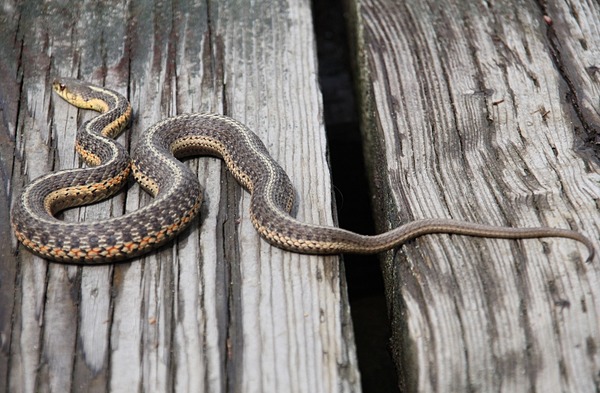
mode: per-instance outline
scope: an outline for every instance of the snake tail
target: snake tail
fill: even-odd
[[[270,155],[260,138],[243,124],[233,119],[216,114],[184,114],[161,121],[146,133],[133,154],[134,177],[146,188],[152,190],[169,189],[169,185],[163,183],[168,180],[161,172],[156,163],[161,155],[173,154],[177,156],[210,155],[222,158],[237,181],[251,193],[250,216],[253,224],[262,237],[274,246],[293,252],[309,254],[377,253],[394,248],[417,237],[429,234],[453,234],[492,238],[519,239],[549,237],[569,238],[583,243],[588,249],[590,259],[594,254],[594,246],[588,238],[576,231],[546,227],[530,228],[500,227],[446,219],[430,219],[413,221],[380,235],[366,236],[335,227],[313,225],[302,222],[290,215],[294,200],[294,189],[286,173]],[[184,166],[178,176],[190,170]],[[152,152],[151,156],[156,158],[148,159],[148,152]],[[187,193],[182,188],[179,193]]]

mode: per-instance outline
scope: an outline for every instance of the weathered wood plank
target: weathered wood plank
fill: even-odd
[[[13,328],[13,314],[15,305],[19,300],[15,298],[17,282],[17,265],[10,246],[13,241],[9,221],[10,194],[12,190],[11,183],[11,174],[14,163],[13,153],[15,149],[14,132],[17,121],[18,109],[18,100],[12,99],[19,96],[19,85],[16,81],[18,73],[18,65],[5,60],[13,58],[20,49],[6,45],[0,45],[0,183],[0,241],[4,246],[0,248],[0,381],[8,380],[9,369],[11,360],[9,356],[11,344],[10,335]],[[6,17],[0,12],[0,42],[12,42],[17,29],[18,21]]]
[[[358,0],[348,2],[354,33],[361,91],[364,133],[377,198],[381,230],[418,218],[443,217],[518,227],[545,225],[576,229],[598,240],[600,228],[597,146],[585,142],[594,139],[598,113],[596,58],[599,41],[594,33],[600,16],[598,5],[584,2],[539,2],[515,0],[495,2]],[[583,263],[587,255],[580,243],[559,239],[509,241],[438,235],[424,237],[408,244],[386,259],[385,274],[394,329],[393,347],[405,391],[594,391],[599,387],[600,355],[596,349],[600,340],[600,270],[597,257],[592,264]]]
[[[360,390],[343,281],[337,258],[304,257],[274,249],[260,239],[248,220],[248,198],[217,159],[194,159],[189,161],[206,190],[201,219],[173,243],[145,258],[114,266],[80,267],[48,263],[19,248],[9,232],[7,214],[1,215],[2,237],[12,248],[1,260],[0,305],[2,389],[13,391],[278,391],[319,392]],[[256,131],[299,189],[298,218],[331,225],[331,196],[309,2],[257,1],[251,5],[240,1],[130,1],[35,1],[7,3],[0,11],[2,59],[0,65],[2,88],[0,95],[2,149],[3,213],[25,183],[47,171],[80,166],[74,147],[75,128],[94,114],[78,112],[51,93],[50,82],[55,75],[72,76],[111,87],[129,96],[136,115],[130,131],[117,139],[129,148],[147,127],[166,116],[182,112],[211,111],[225,113],[245,123]],[[66,220],[94,220],[133,211],[150,199],[133,183],[128,189],[109,201],[63,213]]]

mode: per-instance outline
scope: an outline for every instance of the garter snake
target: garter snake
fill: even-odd
[[[87,163],[93,167],[64,170],[40,177],[27,186],[12,208],[12,225],[19,241],[34,253],[53,260],[72,263],[90,263],[118,261],[148,252],[176,236],[197,214],[202,201],[200,186],[195,175],[177,158],[202,154],[220,157],[238,182],[251,193],[250,214],[253,224],[265,240],[282,249],[307,254],[375,253],[394,248],[412,239],[427,234],[442,233],[494,238],[522,239],[526,238],[557,237],[574,239],[586,245],[592,258],[595,247],[586,236],[571,230],[545,227],[527,228],[500,227],[445,219],[428,219],[413,221],[379,235],[366,236],[335,227],[318,226],[300,222],[290,215],[294,200],[294,189],[285,171],[272,159],[262,141],[242,123],[218,114],[184,114],[160,121],[142,135],[130,161],[125,149],[112,139],[125,127],[131,116],[131,107],[125,98],[116,92],[73,79],[61,79],[54,82],[53,88],[64,99],[77,107],[95,110],[101,114],[82,125],[78,131],[77,150]],[[142,187],[155,198],[148,205],[119,217],[93,222],[65,222],[53,217],[58,212],[67,208],[91,203],[112,196],[125,182],[131,170]]]

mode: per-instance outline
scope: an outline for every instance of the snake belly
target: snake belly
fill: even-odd
[[[63,187],[70,188],[85,187],[74,181],[75,174],[85,173],[99,185],[99,172],[84,172],[92,169],[81,169],[59,172],[36,180],[24,193],[13,212],[13,226],[20,241],[31,250],[47,258],[63,262],[82,263],[109,262],[130,258],[147,252],[170,240],[191,222],[198,212],[202,198],[197,178],[178,158],[195,155],[213,155],[223,159],[227,167],[239,183],[251,193],[250,216],[253,224],[263,238],[273,245],[294,252],[309,254],[376,253],[394,248],[414,238],[428,234],[443,233],[483,237],[515,239],[550,237],[570,238],[586,244],[591,260],[595,249],[590,239],[575,231],[550,227],[527,228],[500,227],[454,220],[430,219],[413,221],[381,234],[372,236],[361,235],[341,228],[315,225],[300,222],[290,215],[294,202],[295,190],[286,173],[270,155],[261,140],[242,123],[223,115],[194,113],[175,116],[158,122],[142,135],[132,155],[132,170],[136,179],[154,198],[148,205],[122,216],[97,222],[65,223],[52,217],[60,207],[76,205],[71,196],[59,198],[58,207],[48,204],[48,195]],[[102,154],[99,169],[117,160],[113,158],[105,159]],[[81,149],[88,154],[101,156],[86,149]],[[69,179],[60,183],[57,179],[62,176]],[[101,182],[113,181],[110,175]],[[29,188],[37,188],[35,194]]]

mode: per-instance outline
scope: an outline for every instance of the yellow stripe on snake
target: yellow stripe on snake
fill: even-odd
[[[25,247],[44,258],[67,263],[102,263],[123,260],[149,252],[173,238],[197,216],[202,199],[200,187],[195,175],[176,158],[194,155],[212,155],[222,158],[237,181],[251,193],[250,217],[262,237],[274,246],[294,252],[310,254],[375,253],[391,249],[419,236],[436,233],[456,234],[492,238],[522,239],[526,238],[557,237],[574,239],[586,245],[592,259],[595,247],[586,236],[571,230],[544,227],[534,228],[499,227],[446,219],[429,219],[413,221],[382,234],[367,236],[334,227],[311,225],[299,221],[290,215],[294,200],[294,189],[286,173],[271,157],[261,140],[244,125],[233,119],[217,114],[185,114],[163,120],[151,127],[141,138],[130,160],[124,148],[112,139],[125,128],[131,116],[131,107],[123,96],[111,90],[72,79],[61,79],[54,82],[53,88],[64,99],[77,107],[99,111],[100,115],[83,124],[78,131],[76,150],[91,167],[66,170],[48,174],[32,181],[14,204],[11,220],[15,235]],[[128,178],[131,168],[137,181],[154,197],[150,204],[122,216],[95,222],[64,222],[54,217],[56,213],[67,208],[91,203],[107,198],[117,192]]]

